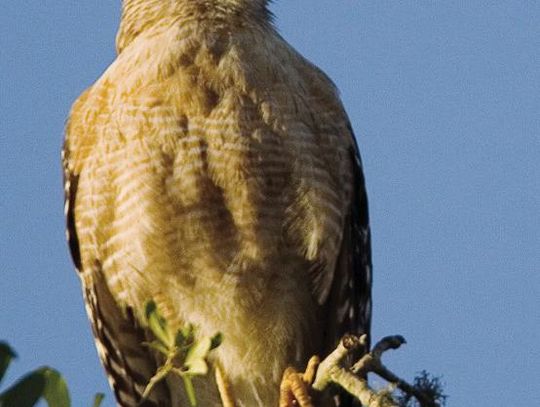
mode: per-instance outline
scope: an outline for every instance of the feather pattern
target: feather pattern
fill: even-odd
[[[202,336],[221,331],[226,341],[211,356],[226,372],[241,407],[276,405],[281,374],[287,365],[303,368],[310,355],[327,351],[345,331],[369,333],[370,314],[371,266],[368,217],[364,181],[352,130],[333,83],[318,69],[301,57],[276,33],[269,20],[265,1],[230,0],[165,2],[148,0],[124,0],[123,18],[118,38],[119,56],[99,80],[75,102],[67,126],[64,156],[68,234],[72,255],[80,275],[98,350],[121,407],[139,405],[142,387],[159,361],[140,344],[146,336],[142,315],[144,302],[153,298],[174,329],[191,322]],[[186,404],[181,383],[171,377],[148,402],[175,407]],[[216,387],[210,377],[195,382],[200,405],[220,406]]]

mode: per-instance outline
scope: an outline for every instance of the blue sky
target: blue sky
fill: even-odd
[[[373,336],[401,333],[408,339],[408,346],[385,357],[390,367],[409,379],[422,368],[444,376],[451,406],[540,405],[538,374],[540,367],[540,87],[540,2],[531,1],[439,1],[281,0],[272,5],[280,31],[297,49],[327,72],[338,85],[360,142],[370,197],[375,271]],[[21,356],[9,373],[11,379],[38,365],[48,364],[64,372],[70,386],[75,406],[87,406],[96,390],[107,392],[106,406],[114,405],[98,361],[82,303],[80,288],[64,242],[61,175],[59,157],[64,121],[73,100],[101,74],[114,57],[114,38],[119,16],[120,1],[89,2],[20,0],[3,3],[0,18],[0,337],[10,341]]]

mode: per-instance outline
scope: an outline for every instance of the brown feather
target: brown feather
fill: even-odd
[[[212,356],[227,372],[240,406],[268,406],[277,403],[279,381],[286,366],[303,367],[312,354],[324,352],[344,331],[369,332],[371,268],[366,198],[361,170],[355,154],[355,142],[335,87],[324,74],[294,51],[275,31],[270,22],[264,1],[232,0],[163,2],[150,0],[126,0],[118,40],[120,55],[102,77],[75,102],[68,124],[65,159],[69,228],[73,256],[80,270],[91,319],[105,331],[94,328],[97,340],[114,356],[102,355],[109,373],[134,400],[155,362],[152,355],[137,351],[138,360],[127,358],[141,338],[143,303],[153,297],[174,329],[191,322],[203,336],[223,332],[225,342]],[[220,401],[211,377],[195,382],[201,406],[218,406]],[[167,380],[170,405],[177,407],[186,401],[180,381]]]

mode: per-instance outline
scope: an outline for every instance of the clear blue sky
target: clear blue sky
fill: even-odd
[[[540,1],[439,1],[281,0],[272,5],[280,31],[295,47],[329,74],[340,89],[361,145],[370,196],[374,245],[375,282],[374,293],[374,336],[402,333],[410,344],[387,357],[388,364],[408,378],[423,368],[444,376],[451,406],[540,406],[540,236]],[[75,406],[88,406],[94,391],[107,391],[106,407],[114,405],[95,352],[77,281],[64,240],[60,154],[64,121],[73,100],[101,74],[114,57],[114,39],[121,1],[3,1],[0,18],[0,337],[12,342],[20,356],[10,374],[11,379],[29,369],[47,363],[66,374]]]

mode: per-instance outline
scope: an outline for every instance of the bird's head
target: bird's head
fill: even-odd
[[[242,19],[244,18],[256,23],[267,24],[271,19],[271,14],[268,10],[268,3],[272,0],[122,0],[122,13],[121,22],[117,38],[117,49],[120,53],[130,42],[142,32],[163,20],[172,18],[181,22],[183,18],[187,19],[192,18],[200,20],[223,20],[229,18]]]

